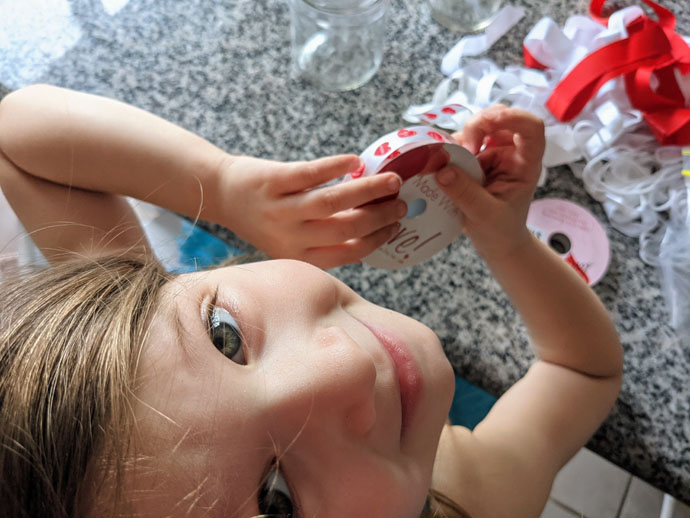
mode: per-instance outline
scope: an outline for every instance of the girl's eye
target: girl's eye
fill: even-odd
[[[273,466],[266,479],[266,481],[259,491],[258,500],[259,513],[262,515],[279,518],[296,518],[292,496],[285,480],[278,467],[278,463],[274,462]]]
[[[234,319],[226,309],[211,304],[208,318],[209,336],[215,347],[228,358],[234,362],[242,365],[246,364],[242,342],[242,338],[239,327]]]

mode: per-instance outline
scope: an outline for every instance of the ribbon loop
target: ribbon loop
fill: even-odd
[[[608,30],[596,35],[599,39],[619,38],[590,53],[577,63],[554,89],[546,104],[550,111],[561,121],[568,121],[576,117],[607,81],[624,75],[627,95],[633,107],[642,111],[654,134],[662,144],[675,144],[690,143],[690,110],[686,107],[690,96],[690,78],[683,77],[690,73],[690,48],[684,38],[674,32],[675,18],[672,12],[650,0],[642,0],[655,11],[658,21],[647,18],[638,7],[623,9],[606,18],[601,14],[605,0],[591,0],[590,11],[592,18],[608,25]],[[529,35],[524,45],[529,50],[525,55],[525,62],[538,68],[551,67],[552,56],[529,44]],[[546,21],[541,31],[547,31],[555,45],[556,52],[567,47],[566,43],[553,36],[557,32]],[[540,56],[535,57],[535,48]]]

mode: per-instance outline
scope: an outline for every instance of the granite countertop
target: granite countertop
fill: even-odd
[[[274,1],[152,0],[55,0],[56,12],[33,12],[30,6],[12,8],[17,19],[2,30],[10,30],[9,48],[0,47],[0,95],[24,84],[41,81],[109,96],[140,106],[198,133],[232,153],[289,161],[345,152],[358,153],[379,136],[403,125],[401,114],[407,106],[428,101],[441,78],[440,58],[460,37],[432,22],[424,0],[393,0],[384,62],[375,78],[360,89],[346,93],[322,93],[293,77],[290,65],[287,3]],[[657,273],[638,258],[638,243],[606,226],[613,254],[608,272],[595,289],[613,315],[625,349],[625,375],[622,392],[614,410],[587,447],[650,483],[690,504],[690,350],[681,348],[669,326]],[[423,321],[438,333],[458,375],[498,396],[523,375],[534,358],[523,326],[507,299],[467,240],[462,238],[425,264],[392,273],[363,266],[349,266],[333,270],[336,275],[369,299]],[[586,11],[584,0],[516,0],[513,4],[527,7],[527,16],[488,53],[500,65],[521,62],[521,39],[544,13],[562,23],[569,14]],[[603,222],[607,221],[600,205],[589,197],[567,168],[555,168],[536,196],[567,198],[588,208]],[[684,0],[664,1],[678,16],[680,33],[690,34],[690,11]],[[22,29],[49,42],[37,52],[20,42]],[[219,236],[236,241],[225,229],[211,227]]]

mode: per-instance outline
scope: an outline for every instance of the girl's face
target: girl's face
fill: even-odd
[[[419,322],[365,301],[342,283],[318,268],[299,262],[284,259],[179,276],[164,288],[159,313],[155,316],[139,367],[135,406],[138,423],[134,434],[140,463],[126,481],[127,498],[143,516],[203,516],[246,517],[293,508],[293,517],[369,516],[398,518],[419,516],[428,490],[440,432],[449,409],[453,390],[453,373],[435,334]],[[274,508],[266,502],[274,495]]]

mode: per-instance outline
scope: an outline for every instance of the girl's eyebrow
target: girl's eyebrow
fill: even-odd
[[[179,313],[183,310],[178,304],[174,304],[172,311],[168,313],[168,325],[173,329],[175,342],[174,346],[181,352],[181,358],[185,365],[189,367],[194,366],[193,355],[189,353],[195,349],[189,346],[189,333]]]
[[[198,349],[189,345],[190,339],[190,331],[182,316],[183,312],[189,312],[189,305],[193,306],[195,315],[201,316],[201,323],[205,331],[206,326],[203,312],[198,311],[200,306],[204,299],[195,297],[189,299],[187,304],[181,303],[179,299],[173,299],[170,310],[164,312],[164,317],[170,327],[174,333],[175,344],[182,353],[186,364],[193,365],[194,363],[193,359],[195,355],[190,354]]]
[[[184,339],[185,329],[180,317],[179,310],[176,304],[173,314],[172,319],[173,328],[175,329],[176,340],[178,344],[184,344]]]

